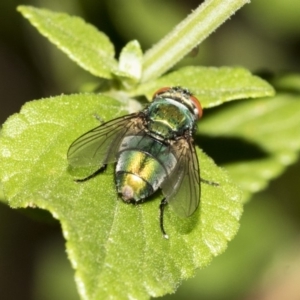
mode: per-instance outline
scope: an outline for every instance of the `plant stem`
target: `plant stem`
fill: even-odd
[[[144,82],[154,79],[168,70],[208,36],[219,26],[240,8],[245,4],[250,2],[250,0],[207,0],[195,10],[184,20],[180,23],[166,36],[145,53],[143,64],[143,73],[141,81]]]

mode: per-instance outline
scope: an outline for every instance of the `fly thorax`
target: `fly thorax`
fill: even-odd
[[[162,98],[155,101],[149,105],[147,112],[147,127],[151,134],[158,136],[163,139],[171,139],[178,136],[183,135],[187,130],[190,131],[193,129],[195,121],[194,117],[187,107],[183,104],[177,101],[170,99],[166,99]]]

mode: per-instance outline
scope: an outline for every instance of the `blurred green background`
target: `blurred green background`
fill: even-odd
[[[170,0],[133,0],[129,1],[115,0],[29,0],[25,1],[13,0],[1,0],[0,5],[0,81],[1,101],[0,118],[1,124],[13,113],[18,112],[23,103],[30,100],[65,93],[76,92],[97,80],[78,67],[40,35],[16,11],[16,6],[22,4],[32,5],[81,16],[107,34],[115,45],[117,55],[124,44],[133,39],[138,39],[145,50],[165,35],[193,9],[197,7],[201,1],[189,0],[180,1]],[[176,294],[164,297],[168,299],[249,300],[300,300],[300,208],[299,203],[300,187],[299,183],[300,162],[287,170],[284,175],[271,183],[268,189],[258,194],[246,205],[239,232],[224,254],[216,258],[208,268],[198,271],[195,278],[183,283]],[[73,272],[67,259],[59,223],[45,212],[34,210],[13,210],[0,202],[0,300],[44,300],[79,299],[73,278]],[[249,69],[253,72],[276,73],[284,71],[300,73],[300,0],[253,0],[250,5],[245,6],[202,44],[197,54],[186,57],[180,64],[191,65],[222,66],[242,66]]]

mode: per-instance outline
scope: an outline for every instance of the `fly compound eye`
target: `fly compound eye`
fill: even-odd
[[[161,88],[154,93],[153,98],[153,99],[160,94],[162,94],[171,89],[169,88],[171,87],[165,87]]]
[[[202,107],[199,100],[194,96],[192,96],[191,94],[190,99],[194,106],[194,112],[198,120],[199,119],[202,117],[203,113]]]

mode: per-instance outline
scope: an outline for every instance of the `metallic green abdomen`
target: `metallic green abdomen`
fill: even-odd
[[[124,138],[120,147],[118,160],[116,168],[116,183],[118,191],[126,202],[132,200],[137,201],[146,198],[151,195],[159,188],[161,184],[174,168],[176,164],[176,158],[170,150],[170,147],[148,135],[144,135],[140,136],[128,136]]]

